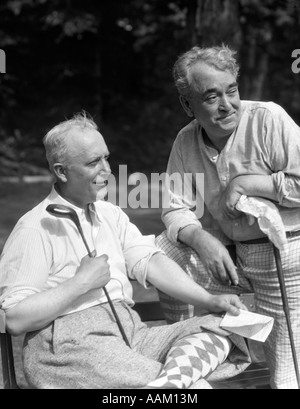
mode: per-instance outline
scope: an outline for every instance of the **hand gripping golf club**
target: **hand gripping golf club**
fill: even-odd
[[[282,265],[280,252],[278,248],[272,243],[275,257],[276,264],[278,276],[281,292],[283,304],[283,307],[287,323],[291,347],[295,370],[298,385],[298,389],[300,389],[300,381],[299,368],[296,351],[294,338],[291,321],[287,294]]]
[[[50,204],[46,209],[48,213],[56,217],[61,218],[66,218],[71,220],[76,226],[79,232],[87,250],[89,256],[92,258],[93,256],[85,237],[77,214],[73,208],[64,205],[56,204]],[[106,289],[104,285],[103,290],[110,306],[120,331],[126,344],[130,347],[129,342],[124,330],[114,306]]]

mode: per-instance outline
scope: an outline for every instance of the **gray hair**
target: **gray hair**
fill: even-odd
[[[190,50],[180,56],[174,64],[173,75],[175,85],[180,95],[184,96],[188,96],[190,92],[190,88],[189,73],[192,66],[199,62],[203,62],[219,70],[225,71],[228,70],[237,79],[240,69],[235,57],[236,52],[232,50],[226,45],[206,48],[201,48],[197,46],[194,47]]]
[[[56,163],[60,163],[67,164],[67,156],[68,146],[67,141],[69,136],[73,130],[78,129],[82,131],[93,130],[98,130],[98,127],[91,117],[84,111],[74,115],[72,119],[67,120],[60,123],[54,127],[47,133],[43,139],[44,147],[45,147],[47,160],[49,165],[51,171],[53,166]]]

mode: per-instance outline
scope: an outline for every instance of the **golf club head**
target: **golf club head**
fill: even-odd
[[[53,216],[60,218],[66,218],[71,220],[76,226],[83,240],[87,250],[90,256],[92,255],[86,240],[84,236],[78,216],[75,210],[72,208],[68,206],[59,204],[51,204],[47,206],[46,211]]]
[[[74,209],[65,205],[57,204],[51,204],[47,206],[46,211],[52,215],[56,217],[63,218],[67,218],[71,220],[76,224],[77,228],[79,228],[79,220],[77,215]]]

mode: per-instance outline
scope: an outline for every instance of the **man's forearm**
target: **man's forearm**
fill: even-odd
[[[24,333],[34,331],[43,328],[65,312],[78,297],[82,294],[82,289],[79,282],[73,277],[53,289],[32,295],[18,303],[15,307],[13,307],[6,312],[6,318],[8,330],[13,335],[20,335]]]
[[[189,304],[200,306],[207,307],[211,296],[208,292],[197,284],[188,276],[184,273],[177,263],[162,254],[156,254],[151,259],[149,263],[147,277],[147,281],[163,292],[173,297]]]
[[[193,225],[189,225],[179,231],[178,236],[178,241],[187,245],[197,251],[197,248],[200,241],[204,233],[204,231],[201,226]]]
[[[179,265],[167,257],[161,254],[156,254],[151,259],[148,266],[147,280],[157,288],[163,292],[175,298],[191,305],[198,306],[203,310],[209,311],[214,313],[229,312],[234,315],[239,315],[239,310],[245,308],[237,296],[229,294],[217,295],[212,295],[199,285],[194,282],[179,266]]]
[[[243,175],[245,176],[240,176],[236,178],[232,181],[233,187],[236,191],[242,195],[250,196],[254,197],[255,196],[265,198],[270,200],[277,201],[277,194],[275,186],[271,175]]]

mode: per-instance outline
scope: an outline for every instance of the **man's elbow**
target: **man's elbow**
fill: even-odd
[[[152,279],[155,278],[160,275],[163,270],[165,258],[166,260],[167,256],[161,253],[155,253],[151,258],[148,265],[147,278],[148,281],[152,283]]]
[[[6,328],[9,333],[13,336],[19,336],[24,334],[27,332],[21,320],[16,317],[12,310],[9,310],[6,314]]]

